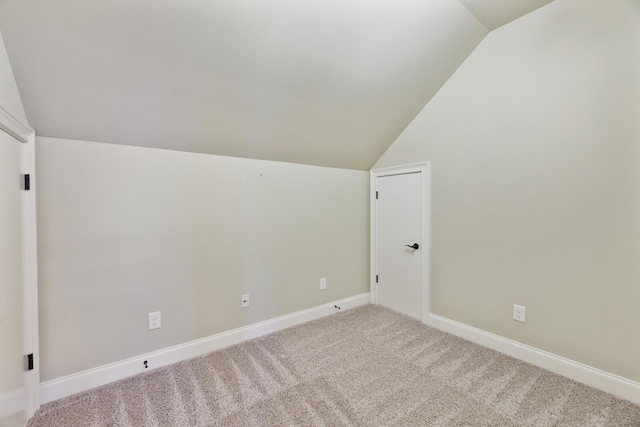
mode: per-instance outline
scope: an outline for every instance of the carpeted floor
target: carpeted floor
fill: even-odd
[[[29,423],[28,427],[51,426],[455,426],[640,426],[640,406],[426,326],[417,321],[380,307],[368,305],[298,326],[180,363],[146,373],[44,405]]]

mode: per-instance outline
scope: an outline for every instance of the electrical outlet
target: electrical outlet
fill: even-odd
[[[526,307],[514,304],[513,311],[513,319],[520,322],[525,323]]]
[[[161,312],[159,311],[157,312],[149,313],[148,316],[148,324],[149,322],[148,329],[150,330],[157,329],[161,327]]]
[[[241,308],[245,308],[250,306],[250,296],[249,294],[245,294],[241,296]]]
[[[326,290],[326,280],[328,279],[324,278],[321,278],[320,281],[320,290]]]

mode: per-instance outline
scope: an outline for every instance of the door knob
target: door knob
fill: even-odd
[[[412,244],[414,245],[406,245],[404,246],[412,248],[416,250],[419,249],[419,245],[416,243]]]

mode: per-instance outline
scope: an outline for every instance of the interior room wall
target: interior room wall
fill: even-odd
[[[41,358],[41,381],[45,381],[351,296],[368,292],[368,172],[144,148],[38,137],[36,143],[39,188],[37,195]],[[149,332],[147,313],[161,311],[162,328]],[[241,294],[250,293],[250,308],[241,309]],[[327,277],[327,290],[319,291],[319,278]]]
[[[640,318],[640,86],[640,5],[637,1],[559,0],[490,33],[376,164],[377,168],[430,160],[432,173],[432,309],[434,313],[636,381],[640,381],[640,341],[636,336]],[[513,303],[526,306],[526,324],[512,321]]]

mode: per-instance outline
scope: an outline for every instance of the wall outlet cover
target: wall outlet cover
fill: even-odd
[[[250,306],[250,296],[249,294],[245,294],[241,296],[241,308],[245,308]]]
[[[326,278],[321,278],[320,281],[320,290],[326,290],[326,286],[327,280]]]
[[[526,309],[526,307],[515,304],[514,303],[513,314],[513,319],[520,322],[525,323]]]
[[[148,316],[148,329],[150,330],[157,329],[161,327],[161,312],[159,311],[157,312],[149,313]]]

